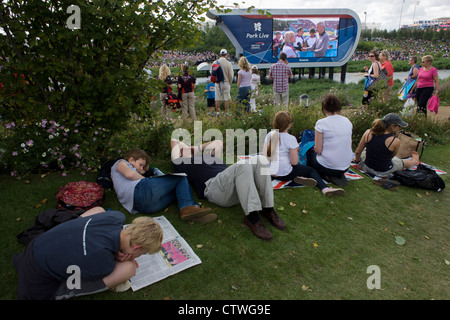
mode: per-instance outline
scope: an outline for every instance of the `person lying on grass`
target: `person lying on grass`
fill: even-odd
[[[155,177],[144,177],[143,174],[149,166],[149,159],[145,151],[138,149],[134,149],[127,152],[123,159],[119,159],[111,168],[111,176],[116,194],[120,203],[132,214],[138,213],[151,214],[162,210],[177,200],[180,214],[182,220],[206,222],[202,220],[208,218],[207,222],[214,220],[204,216],[209,215],[215,215],[210,213],[211,209],[201,207],[194,201],[191,189],[187,178],[183,176],[166,175]]]
[[[276,113],[273,122],[274,130],[268,133],[265,139],[263,149],[263,155],[269,159],[270,163],[270,175],[278,180],[286,181],[293,180],[297,183],[306,186],[317,186],[325,196],[334,196],[343,194],[345,190],[338,188],[334,188],[328,187],[315,169],[311,167],[299,164],[298,153],[299,145],[296,138],[288,132],[291,127],[293,122],[290,113],[286,111],[280,111]]]
[[[109,289],[113,290],[135,275],[138,265],[135,259],[143,254],[153,254],[160,250],[163,237],[163,232],[159,223],[149,217],[138,217],[124,229],[125,216],[119,211],[105,211],[100,207],[95,207],[85,212],[78,218],[60,224],[44,233],[30,242],[22,253],[14,255],[13,260],[14,265],[19,274],[18,289],[18,300],[59,300],[101,292]]]
[[[379,177],[387,177],[396,171],[410,168],[416,166],[420,163],[418,153],[413,151],[411,160],[398,158],[396,155],[400,147],[400,140],[394,136],[404,127],[409,125],[401,119],[400,116],[394,113],[389,113],[381,119],[375,119],[372,124],[372,128],[367,130],[363,135],[355,152],[355,158],[353,161],[358,164],[358,168]]]
[[[280,230],[286,229],[286,225],[274,210],[274,201],[273,190],[270,176],[267,171],[268,163],[262,156],[258,156],[251,160],[240,160],[229,167],[221,161],[223,142],[218,139],[198,146],[190,147],[178,140],[171,139],[172,160],[175,172],[181,172],[186,173],[189,181],[193,186],[200,198],[205,198],[210,202],[222,207],[230,207],[240,204],[245,214],[244,222],[257,237],[268,241],[273,238],[271,233],[260,219],[260,214],[268,219],[270,223]]]

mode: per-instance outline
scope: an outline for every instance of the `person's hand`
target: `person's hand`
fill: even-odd
[[[368,71],[368,67],[366,66],[364,66],[364,70],[367,71]]]
[[[115,257],[116,260],[121,262],[126,261],[134,260],[133,259],[131,254],[123,253],[123,252],[119,250],[116,254]]]

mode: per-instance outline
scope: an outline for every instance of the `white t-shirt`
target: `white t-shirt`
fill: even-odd
[[[321,155],[317,155],[317,161],[323,166],[330,169],[339,170],[346,170],[350,165],[352,158],[352,139],[351,141],[352,133],[352,124],[346,117],[339,115],[332,115],[317,121],[314,129],[323,134],[323,147]]]
[[[288,133],[279,133],[279,140],[278,149],[274,149],[272,153],[272,157],[269,168],[271,175],[278,176],[286,176],[292,171],[292,167],[290,159],[290,150],[294,149],[299,147],[299,144],[294,136]],[[273,130],[266,135],[265,142],[268,147],[272,133],[277,132]]]

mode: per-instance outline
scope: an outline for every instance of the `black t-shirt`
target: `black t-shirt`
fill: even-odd
[[[188,178],[189,183],[194,187],[199,198],[204,198],[205,182],[214,177],[225,169],[229,167],[220,160],[220,159],[212,157],[205,157],[199,156],[191,158],[179,158],[173,161],[174,171],[180,173],[186,173]]]
[[[34,240],[33,247],[34,258],[40,267],[50,275],[60,281],[65,281],[71,274],[67,272],[67,268],[71,265],[75,265],[79,267],[81,272],[81,279],[90,281],[101,279],[110,274],[116,266],[115,255],[120,250],[120,232],[122,231],[125,220],[125,216],[120,212],[116,211],[107,211],[86,217],[82,217],[65,222],[51,229]]]

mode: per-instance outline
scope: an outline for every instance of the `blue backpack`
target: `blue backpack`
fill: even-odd
[[[311,130],[305,129],[307,130],[304,130],[301,136],[301,141],[299,145],[299,149],[298,153],[299,157],[299,164],[306,165],[307,163],[307,158],[306,154],[315,144],[315,132]]]

